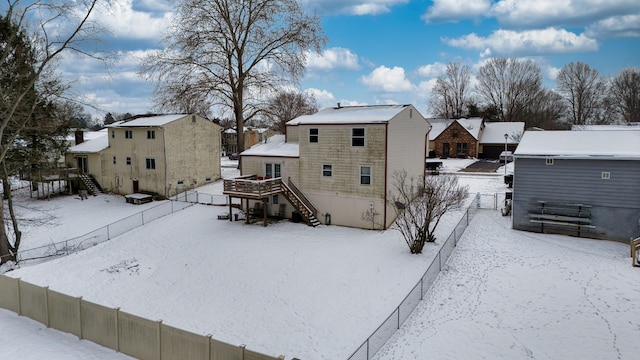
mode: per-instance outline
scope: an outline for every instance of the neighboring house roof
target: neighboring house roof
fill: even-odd
[[[507,144],[518,144],[519,140],[524,132],[525,122],[487,122],[480,137],[480,144],[505,144],[505,134],[509,135],[507,139]]]
[[[430,132],[429,133],[429,141],[432,141],[444,131],[454,120],[450,119],[428,119],[428,120],[432,127]]]
[[[354,124],[377,123],[385,123],[389,121],[397,115],[409,105],[375,105],[371,106],[356,106],[332,107],[323,109],[312,115],[303,115],[287,122],[287,125],[305,125],[328,124]]]
[[[266,142],[259,143],[247,150],[243,151],[240,155],[245,156],[262,156],[285,157],[299,157],[299,143],[295,142],[285,142],[285,135],[275,135],[268,138]]]
[[[145,117],[139,117],[132,120],[115,122],[112,124],[106,126],[108,127],[140,127],[161,126],[165,125],[169,123],[177,120],[189,115],[190,114],[174,114],[170,115],[161,115]]]
[[[483,119],[481,118],[471,118],[467,119],[461,119],[455,120],[464,128],[477,140],[479,139],[481,128],[482,130]]]
[[[70,147],[66,152],[77,153],[97,153],[109,147],[108,136],[108,131],[100,131],[96,132],[96,136],[90,140],[85,141],[77,145]]]
[[[640,131],[640,123],[632,123],[624,125],[572,125],[571,131],[582,131],[603,130],[633,130]]]
[[[544,157],[586,159],[603,158],[628,159],[640,159],[640,131],[614,131],[595,130],[591,131],[526,131],[514,155],[518,157]]]

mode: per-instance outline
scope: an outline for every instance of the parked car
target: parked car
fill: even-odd
[[[229,160],[238,160],[239,158],[237,153],[233,153],[229,155]]]
[[[500,155],[499,156],[499,160],[502,162],[506,161],[509,162],[513,161],[513,155],[512,151],[502,151]]]

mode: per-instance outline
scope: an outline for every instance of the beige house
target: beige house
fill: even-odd
[[[157,194],[163,196],[171,196],[186,189],[195,187],[220,178],[221,127],[209,120],[197,115],[178,114],[176,115],[141,116],[108,125],[102,136],[74,146],[67,151],[65,162],[78,167],[80,174],[90,174],[102,189],[120,194],[129,194],[141,192]]]
[[[252,209],[250,204],[261,203],[262,214],[277,215],[294,218],[298,216],[312,225],[322,223],[369,229],[387,229],[395,219],[394,209],[389,206],[387,199],[393,185],[393,174],[404,169],[409,175],[418,177],[424,174],[430,124],[412,105],[385,105],[381,106],[362,106],[327,108],[315,114],[301,116],[287,123],[286,135],[276,135],[240,154],[241,172],[243,178],[225,181],[225,194],[247,199],[247,210]]]

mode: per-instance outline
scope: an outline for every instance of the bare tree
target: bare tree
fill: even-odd
[[[601,117],[602,119],[603,101],[605,95],[606,85],[604,80],[596,69],[591,68],[588,64],[580,62],[576,63],[572,62],[562,67],[557,78],[558,90],[562,95],[568,107],[567,115],[569,124],[581,125],[597,123]]]
[[[84,45],[90,40],[94,40],[99,29],[88,19],[98,4],[98,0],[69,1],[8,0],[1,5],[0,26],[0,112],[0,161],[6,175],[5,159],[26,126],[35,120],[39,110],[52,100],[59,97],[67,88],[55,74],[56,64],[65,52],[73,51],[92,56]],[[8,239],[6,226],[0,226],[0,263],[15,261],[20,242],[18,236],[13,243]],[[4,213],[0,205],[0,223],[4,224]],[[13,231],[18,235],[20,230],[14,225]]]
[[[302,115],[309,115],[317,112],[318,108],[315,98],[308,94],[291,91],[281,91],[269,100],[267,109],[265,111],[265,119],[271,124],[272,128],[284,134],[287,122]]]
[[[156,82],[156,94],[184,86],[192,93],[201,92],[211,99],[213,105],[231,109],[235,118],[238,137],[238,151],[242,151],[244,144],[244,122],[249,120],[261,111],[265,94],[274,92],[283,85],[296,81],[303,75],[306,51],[310,49],[320,51],[326,41],[322,32],[319,16],[305,14],[297,0],[180,0],[173,26],[164,40],[167,45],[165,50],[148,56],[142,64],[141,71],[148,79]]]
[[[212,117],[211,108],[213,105],[206,93],[199,91],[195,88],[190,87],[188,83],[175,83],[173,87],[166,88],[161,92],[155,92],[153,101],[160,112],[171,112],[191,114],[197,114],[209,119]]]
[[[526,121],[527,106],[540,94],[542,87],[542,76],[539,67],[530,59],[525,60],[513,58],[493,58],[479,68],[477,76],[478,83],[475,90],[481,99],[485,101],[487,106],[495,107],[498,111],[499,121]]]
[[[430,105],[434,114],[439,117],[452,119],[456,119],[464,117],[469,99],[469,91],[471,71],[469,66],[458,63],[448,63],[445,74],[438,77],[435,84],[432,89],[432,95],[430,101]]]
[[[636,68],[625,68],[616,77],[611,80],[610,93],[611,103],[614,111],[620,115],[621,119],[625,122],[640,122],[640,69]]]
[[[426,242],[432,242],[436,240],[434,233],[443,215],[449,211],[460,208],[468,195],[468,187],[460,185],[456,176],[428,176],[417,179],[413,177],[409,178],[406,171],[401,171],[394,174],[393,189],[390,198],[397,217],[392,227],[401,233],[411,252],[415,254],[421,253]]]
[[[529,106],[525,110],[525,115],[524,115],[527,128],[535,127],[548,130],[558,130],[567,128],[567,124],[563,121],[566,112],[566,108],[561,95],[554,91],[543,88],[537,96],[529,102]]]

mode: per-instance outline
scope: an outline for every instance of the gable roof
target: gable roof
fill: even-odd
[[[428,119],[428,120],[432,127],[430,132],[429,135],[429,141],[433,141],[437,137],[455,120],[451,119]]]
[[[109,127],[113,127],[117,128],[122,127],[140,127],[161,126],[165,125],[169,123],[185,117],[190,114],[172,114],[170,115],[164,115],[142,116],[128,120],[119,121],[106,126]]]
[[[525,126],[525,122],[486,122],[480,139],[480,144],[505,144],[505,140],[504,136],[505,134],[509,135],[507,139],[507,144],[517,144],[521,136],[524,132]]]
[[[483,119],[481,118],[470,118],[466,119],[461,119],[455,120],[466,130],[477,140],[478,140],[480,135],[480,131],[482,130],[483,123]]]
[[[312,115],[303,115],[287,122],[287,125],[305,125],[328,124],[355,124],[378,123],[387,123],[393,118],[410,105],[374,105],[372,106],[355,106],[333,107],[323,109]]]
[[[295,142],[285,142],[285,135],[275,135],[268,138],[265,142],[257,144],[239,154],[242,156],[262,156],[285,157],[299,157],[299,143]]]
[[[633,130],[640,131],[640,123],[631,123],[627,124],[621,124],[599,125],[572,125],[571,131],[581,131],[604,130]]]
[[[97,153],[109,147],[108,137],[108,133],[107,129],[104,129],[94,133],[94,137],[79,144],[72,146],[67,149],[67,152],[76,153]]]
[[[526,131],[520,142],[514,154],[517,157],[545,157],[564,158],[585,159],[604,158],[627,159],[640,159],[640,131],[616,131],[594,130],[592,131]]]
[[[448,128],[454,123],[457,123],[467,131],[474,139],[478,140],[479,138],[483,123],[483,118],[472,118],[466,119],[434,119],[429,121],[432,125],[432,133],[429,137],[430,141],[434,140],[444,132]]]

